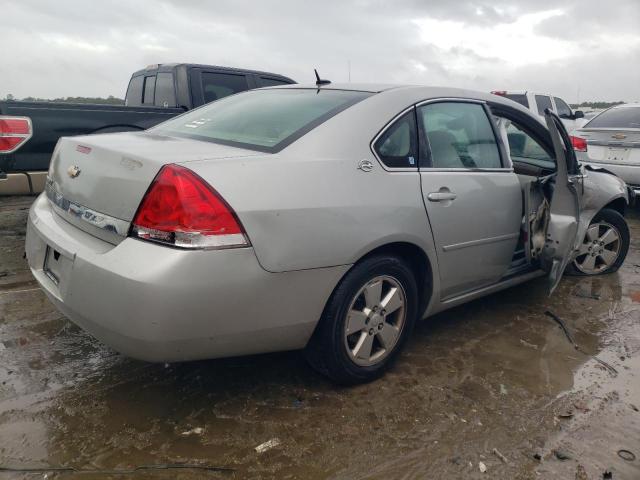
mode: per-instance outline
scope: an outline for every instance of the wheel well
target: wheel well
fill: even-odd
[[[422,314],[427,307],[432,294],[432,287],[433,271],[429,260],[425,252],[419,247],[414,244],[405,242],[395,242],[378,247],[365,255],[358,262],[375,255],[387,255],[399,257],[404,260],[414,273],[420,294],[419,305],[419,314]]]
[[[616,211],[622,215],[624,215],[626,206],[627,206],[626,201],[624,198],[617,198],[605,206],[603,209],[608,208]]]

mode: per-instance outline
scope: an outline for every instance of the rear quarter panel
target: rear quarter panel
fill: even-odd
[[[277,154],[230,160],[189,162],[188,166],[208,181],[234,208],[247,231],[261,265],[268,271],[277,272],[351,264],[375,248],[393,242],[409,242],[421,248],[430,257],[434,269],[433,241],[420,190],[420,180],[417,172],[389,172],[384,170],[369,148],[370,141],[387,122],[406,107],[400,102],[364,101],[337,115]],[[375,166],[369,173],[356,168],[362,159],[370,160]]]

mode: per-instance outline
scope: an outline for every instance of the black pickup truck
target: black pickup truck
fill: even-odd
[[[291,79],[278,74],[257,71],[196,64],[163,64],[150,66],[133,74],[130,80],[125,99],[125,105],[72,104],[68,103],[7,101],[0,101],[0,195],[37,193],[43,190],[51,156],[58,139],[63,136],[143,130],[186,111],[237,92],[261,87],[296,83]]]

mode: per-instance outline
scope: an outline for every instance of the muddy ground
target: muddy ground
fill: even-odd
[[[594,278],[565,278],[551,299],[545,294],[546,282],[541,279],[443,313],[421,325],[393,370],[377,382],[353,388],[338,388],[309,369],[298,352],[172,365],[148,364],[127,359],[97,342],[58,313],[37,287],[23,258],[26,215],[31,198],[0,198],[0,466],[35,471],[0,471],[0,478],[295,478],[310,479],[395,478],[604,479],[640,479],[640,214],[629,212],[633,243],[626,263],[618,274]],[[556,322],[543,314],[548,309],[562,318],[581,349],[576,351]],[[165,469],[168,463],[220,467],[220,471],[197,469]],[[275,438],[280,444],[257,454],[255,447]],[[145,465],[157,466],[124,476],[121,471]],[[53,471],[57,466],[92,472]]]

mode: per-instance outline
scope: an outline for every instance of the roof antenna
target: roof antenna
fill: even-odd
[[[314,69],[315,74],[316,78],[316,85],[318,88],[323,85],[326,85],[331,84],[331,80],[321,79],[319,76],[317,69]]]

